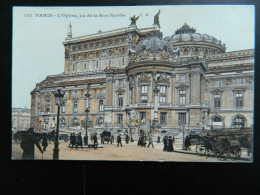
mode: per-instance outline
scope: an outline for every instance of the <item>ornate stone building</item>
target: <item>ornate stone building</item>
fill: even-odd
[[[185,125],[185,129],[211,128],[241,126],[251,127],[253,123],[254,67],[254,50],[248,50],[229,52],[225,52],[226,46],[214,37],[198,33],[192,28],[185,24],[170,37],[163,38],[158,24],[152,27],[140,29],[133,22],[129,27],[78,37],[72,38],[72,28],[70,23],[66,39],[63,43],[65,48],[65,66],[64,73],[60,74],[47,76],[45,80],[36,84],[35,88],[31,93],[31,126],[40,130],[55,126],[57,109],[53,93],[59,88],[65,93],[64,104],[61,108],[60,119],[61,129],[84,129],[86,118],[86,90],[90,89],[90,120],[92,124],[89,131],[95,131],[105,129],[119,131],[128,129],[133,133],[137,133],[137,125],[141,129],[148,129],[151,124],[160,124],[156,131],[166,131],[170,132],[178,130],[181,124]]]
[[[30,109],[27,109],[26,107],[24,108],[12,108],[12,129],[15,130],[27,130],[30,126]]]

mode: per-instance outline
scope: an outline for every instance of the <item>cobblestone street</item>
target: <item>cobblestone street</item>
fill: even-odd
[[[127,160],[134,161],[169,161],[200,162],[250,162],[246,156],[245,151],[243,151],[242,156],[242,160],[232,160],[234,159],[218,160],[217,158],[208,156],[200,156],[195,153],[195,146],[192,146],[191,151],[186,151],[181,149],[181,140],[176,140],[174,146],[175,152],[163,152],[163,143],[154,143],[154,148],[151,147],[147,148],[137,146],[137,141],[126,144],[125,141],[122,141],[123,147],[116,147],[116,143],[110,144],[103,144],[104,148],[92,149],[80,148],[76,149],[68,148],[69,142],[60,142],[59,147],[60,150],[59,155],[60,160],[118,160],[123,161]],[[40,160],[51,160],[53,153],[54,143],[52,142],[47,148],[46,152],[42,155],[36,146],[35,148],[35,159]],[[13,142],[13,148],[12,155],[13,159],[21,159],[22,151],[20,147],[20,144]]]

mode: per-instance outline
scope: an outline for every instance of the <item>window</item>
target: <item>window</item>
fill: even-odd
[[[109,67],[111,64],[111,60],[109,60]]]
[[[186,103],[186,91],[182,89],[180,90],[179,91],[179,104],[181,105],[185,105]]]
[[[37,106],[37,112],[39,115],[40,109],[40,103],[38,103]]]
[[[148,99],[147,95],[142,95],[141,98],[141,103],[148,103]]]
[[[119,80],[118,79],[118,84],[121,85],[123,84],[123,79]]]
[[[165,103],[166,101],[166,97],[164,96],[160,96],[159,101],[159,103]]]
[[[122,58],[122,65],[124,65],[124,58]]]
[[[140,116],[141,120],[142,123],[146,123],[146,112],[140,112]]]
[[[236,80],[236,84],[242,84],[243,82],[242,78],[237,78]]]
[[[179,79],[180,81],[184,81],[185,80],[185,76],[186,75],[183,74],[179,75]]]
[[[144,85],[146,86],[141,86],[141,93],[148,93],[148,86]]]
[[[222,122],[222,118],[218,116],[213,116],[212,118],[212,122]]]
[[[234,126],[240,128],[245,126],[245,122],[244,117],[240,116],[238,116],[234,118],[233,123]]]
[[[243,107],[243,94],[241,93],[237,93],[235,94],[236,102],[236,107],[239,108]]]
[[[165,112],[161,112],[160,115],[160,121],[162,124],[166,124],[167,122],[167,113]]]
[[[160,92],[159,96],[160,95],[159,99],[159,103],[165,103],[166,101],[166,86],[159,86],[159,91],[160,89],[159,94]]]
[[[64,126],[62,127],[66,126],[67,122],[66,124],[66,118],[62,118],[60,121],[61,126]]]
[[[159,86],[160,90],[160,93],[166,93],[166,86]]]
[[[186,124],[186,113],[179,113],[179,122],[183,123],[181,124]]]
[[[74,118],[73,120],[72,118],[72,126],[78,126],[79,125],[79,121],[78,118]]]
[[[122,124],[123,122],[123,114],[118,114],[118,124]]]
[[[142,86],[141,87],[141,103],[148,103],[148,86],[146,85]]]
[[[118,106],[121,107],[123,106],[123,94],[118,94]]]
[[[86,63],[84,63],[84,70],[86,70]]]
[[[45,112],[50,112],[50,100],[46,100],[45,103]]]
[[[100,125],[104,124],[104,120],[103,117],[100,117],[99,119],[98,117],[97,124]]]
[[[61,112],[64,113],[65,113],[65,108],[66,104],[65,101],[63,101],[61,107]]]
[[[215,94],[214,97],[214,107],[216,108],[220,108],[220,94]]]
[[[221,80],[215,80],[215,86],[221,86]]]
[[[98,64],[98,60],[96,63],[96,68],[97,70],[99,65]]]
[[[99,111],[103,111],[104,109],[103,100],[99,100]]]
[[[78,112],[78,102],[76,101],[74,101],[73,106],[73,111],[74,113]]]

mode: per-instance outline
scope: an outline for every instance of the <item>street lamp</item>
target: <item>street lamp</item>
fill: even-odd
[[[58,160],[59,158],[59,147],[58,149],[59,141],[59,119],[60,111],[60,107],[61,105],[62,107],[63,101],[64,94],[60,92],[62,91],[59,89],[58,88],[58,93],[54,93],[55,98],[56,102],[57,107],[58,105],[57,116],[57,125],[56,134],[53,153],[53,160]]]
[[[185,124],[181,122],[183,121],[179,120],[180,127],[183,127],[182,131],[183,129],[183,138],[182,149],[185,149],[185,145],[184,132]]]
[[[89,108],[89,104],[90,92],[88,87],[87,90],[87,91],[85,95],[86,97],[86,111],[85,109],[86,115],[86,125],[85,123],[86,127],[86,133],[84,139],[84,145],[88,145],[88,121],[90,109]]]
[[[38,131],[42,130],[41,129],[41,122],[43,121],[39,120]]]

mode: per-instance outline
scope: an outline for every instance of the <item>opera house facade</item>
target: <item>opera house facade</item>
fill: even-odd
[[[253,127],[254,71],[254,49],[226,52],[226,46],[215,37],[200,33],[185,23],[182,27],[176,30],[172,36],[163,37],[158,25],[152,27],[139,29],[134,23],[124,28],[77,37],[73,37],[71,23],[69,26],[67,36],[63,43],[65,50],[65,58],[64,73],[47,76],[45,80],[38,83],[31,93],[31,126],[39,131],[51,129],[55,127],[57,119],[57,109],[54,94],[59,88],[64,94],[64,102],[60,110],[60,129],[80,130],[84,131],[87,120],[89,131],[100,131],[105,130],[120,132],[129,132],[137,135],[139,130],[149,131],[152,127],[152,132],[177,132],[182,126],[186,131],[197,129],[211,129],[237,127]],[[90,94],[88,106],[86,103],[86,93],[88,89]],[[89,116],[86,121],[86,108],[90,109]]]

